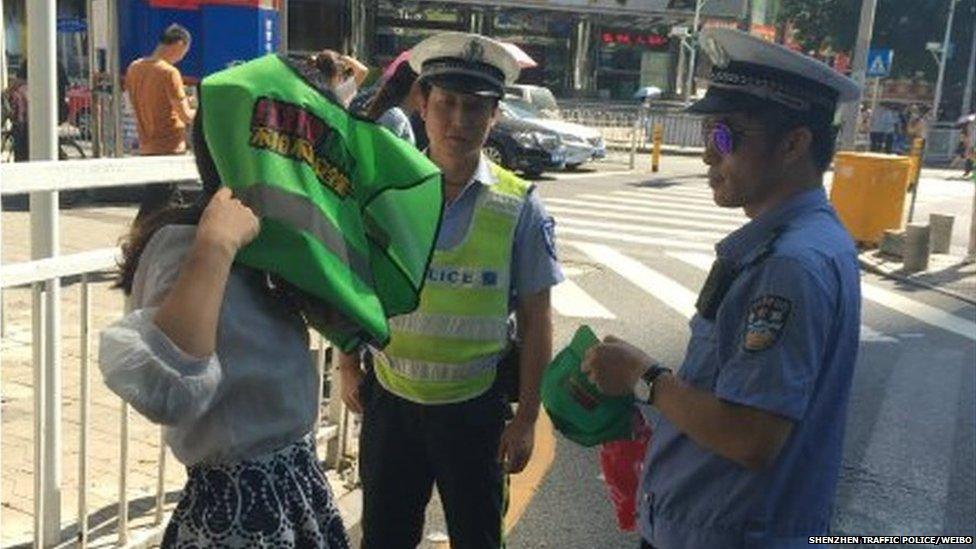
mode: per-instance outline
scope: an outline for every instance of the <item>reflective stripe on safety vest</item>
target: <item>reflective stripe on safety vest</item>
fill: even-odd
[[[516,226],[530,186],[514,175],[492,164],[491,169],[497,183],[481,186],[466,235],[458,245],[448,250],[436,250],[431,261],[418,309],[411,314],[391,319],[391,342],[384,350],[374,352],[374,364],[378,381],[389,391],[408,400],[425,404],[441,404],[469,400],[487,391],[494,382],[496,365],[508,342],[508,328],[511,258]]]

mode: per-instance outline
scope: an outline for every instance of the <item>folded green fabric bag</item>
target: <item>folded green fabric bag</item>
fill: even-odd
[[[614,440],[631,438],[634,395],[615,397],[605,396],[587,378],[581,370],[583,357],[589,348],[600,342],[590,328],[584,325],[579,328],[569,346],[560,351],[544,373],[541,390],[543,404],[556,429],[572,442],[588,447]]]

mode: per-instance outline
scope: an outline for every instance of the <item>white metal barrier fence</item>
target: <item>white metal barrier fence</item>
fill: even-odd
[[[0,289],[31,286],[34,306],[31,312],[31,344],[33,356],[33,509],[33,543],[35,547],[50,547],[69,541],[72,534],[80,548],[89,544],[92,518],[88,495],[91,449],[91,348],[92,276],[115,270],[119,249],[112,247],[3,265],[0,269]],[[162,182],[196,182],[197,176],[192,157],[182,156],[4,164],[0,192],[4,196],[27,194],[50,196],[56,205],[58,191],[93,190],[109,187],[129,187]],[[60,303],[48,304],[52,287],[56,298],[62,279],[80,276],[79,352],[78,473],[76,522],[64,530],[60,515],[62,492],[60,469],[63,448],[60,434],[62,389],[60,360],[50,358],[61,356],[60,325]],[[325,443],[326,465],[333,468],[348,461],[350,414],[337,396],[336,384],[330,383],[330,398],[323,398],[322,387],[328,380],[330,350],[325,340],[319,337],[315,356],[320,377],[320,402],[327,405],[327,418],[319,417],[317,438]],[[130,421],[127,405],[118,400],[121,409],[118,442],[118,512],[109,522],[116,521],[117,541],[120,545],[130,543],[128,482],[131,471],[128,430]],[[165,446],[160,437],[160,454],[155,466],[157,479],[152,525],[145,540],[161,533],[164,520],[165,480],[166,469]],[[48,230],[58,232],[58,218],[41,220]],[[9,312],[0,309],[0,331],[6,337],[4,320]],[[5,443],[2,434],[2,415],[0,411],[0,450]],[[53,318],[45,318],[44,311],[54,311]],[[0,484],[10,478],[4,470]],[[3,381],[0,375],[0,395],[3,391]],[[3,522],[0,508],[0,532]],[[0,220],[0,235],[4,229]]]
[[[608,147],[626,149],[632,146],[632,139],[636,138],[636,146],[642,150],[651,146],[653,128],[656,123],[662,123],[664,127],[664,145],[692,148],[704,146],[701,134],[701,117],[676,110],[654,110],[633,106],[576,106],[561,110],[566,121],[574,122],[600,130]]]

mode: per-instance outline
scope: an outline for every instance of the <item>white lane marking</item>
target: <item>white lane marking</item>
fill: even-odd
[[[585,271],[583,268],[571,266],[567,266],[563,265],[561,268],[564,276],[569,277],[574,277],[582,275]]]
[[[708,231],[682,230],[648,224],[637,225],[633,224],[598,221],[582,219],[557,215],[555,218],[558,224],[563,224],[600,229],[616,230],[636,233],[651,234],[674,237],[681,237],[693,239],[705,239],[711,242],[717,241],[724,237],[725,233],[712,232]],[[549,209],[550,213],[559,213],[560,208]]]
[[[561,315],[565,317],[615,319],[615,315],[598,302],[577,284],[570,280],[566,280],[553,288],[552,299],[553,308]]]
[[[684,204],[700,204],[706,206],[717,213],[722,213],[731,217],[745,217],[745,213],[740,208],[724,208],[715,203],[715,198],[710,194],[697,196],[695,195],[680,195],[656,193],[645,193],[638,191],[611,191],[610,194],[616,196],[639,199],[652,204],[658,201],[667,201],[678,202]]]
[[[949,313],[940,309],[903,296],[889,290],[862,281],[861,286],[862,298],[927,324],[962,336],[976,341],[976,323]],[[680,252],[667,252],[671,256],[703,270],[709,270],[713,258],[709,255]]]
[[[701,270],[707,271],[711,269],[711,266],[714,261],[714,255],[688,252],[674,252],[668,251],[667,255]]]
[[[862,323],[860,329],[860,340],[863,342],[890,343],[898,343],[899,339],[878,331]]]
[[[657,204],[646,201],[624,201],[598,195],[579,195],[573,198],[545,198],[545,205],[554,204],[572,206],[580,206],[592,209],[596,207],[606,210],[628,212],[658,214],[664,214],[672,216],[681,216],[698,217],[704,219],[711,219],[740,225],[747,219],[723,215],[714,208],[694,207],[685,205]]]
[[[723,209],[716,205],[713,198],[704,196],[699,197],[672,195],[668,195],[660,193],[647,193],[636,191],[612,191],[611,194],[629,197],[645,201],[649,203],[662,202],[668,202],[676,204],[685,204],[694,206],[707,207],[716,212],[729,211]]]
[[[687,186],[653,187],[630,187],[636,192],[640,192],[650,194],[655,194],[674,195],[696,197],[704,197],[711,200],[713,196],[711,188],[705,185],[691,187]]]
[[[545,175],[553,177],[557,180],[568,180],[592,178],[599,178],[623,175],[637,175],[637,172],[633,170],[617,170],[613,171],[598,171],[579,173],[548,173]]]
[[[609,203],[631,205],[645,208],[669,210],[676,210],[693,217],[713,219],[723,221],[741,223],[749,220],[740,211],[720,208],[712,204],[692,205],[684,203],[670,203],[666,200],[660,200],[656,197],[652,198],[643,198],[632,196],[632,193],[613,192],[610,196],[595,198],[591,195],[579,195],[587,196],[596,201],[605,201]]]
[[[713,245],[701,242],[690,242],[666,238],[660,238],[632,235],[613,232],[568,227],[557,223],[556,233],[560,238],[564,235],[576,236],[632,244],[638,244],[677,249],[686,249],[704,251],[709,251],[713,249]]]
[[[861,291],[863,297],[887,308],[914,318],[928,324],[976,341],[976,323],[949,313],[940,309],[915,300],[910,299],[888,290],[874,285],[862,282]]]
[[[651,208],[675,210],[701,216],[706,216],[717,219],[729,221],[741,222],[747,220],[742,211],[720,208],[709,201],[702,201],[698,203],[692,203],[685,201],[675,201],[665,197],[646,197],[632,196],[632,192],[625,195],[618,195],[619,190],[608,195],[590,194],[581,194],[574,197],[591,201],[605,202],[613,204],[620,204]]]
[[[657,211],[647,208],[642,208],[589,203],[584,201],[561,199],[550,199],[550,201],[559,205],[565,204],[574,206],[587,208],[589,211],[596,212],[603,210],[639,213],[643,214],[645,222],[649,225],[666,225],[704,229],[733,231],[741,226],[734,222],[724,222],[713,220],[702,220],[686,219],[681,211]]]
[[[563,244],[569,244],[586,254],[594,260],[608,267],[636,286],[687,318],[691,318],[695,313],[695,307],[696,295],[682,285],[654,270],[606,245],[572,241],[568,241]]]
[[[636,221],[648,226],[653,226],[646,223],[649,220],[647,214],[627,213],[623,213],[608,211],[603,209],[589,208],[587,209],[570,207],[547,205],[546,210],[550,213],[561,214],[556,218],[559,219],[564,214],[575,216],[594,217],[611,220]],[[708,233],[707,231],[693,230],[685,230],[666,228],[661,229],[666,230],[671,234],[680,235],[686,234],[692,236],[710,235],[717,236],[720,240],[729,234],[725,232],[716,232]]]

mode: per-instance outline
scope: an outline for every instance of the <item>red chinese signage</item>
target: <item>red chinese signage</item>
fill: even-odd
[[[627,32],[605,31],[601,33],[601,40],[603,44],[616,44],[640,46],[652,48],[662,48],[667,46],[669,42],[669,38],[667,36],[655,34],[643,34]]]

